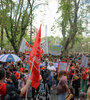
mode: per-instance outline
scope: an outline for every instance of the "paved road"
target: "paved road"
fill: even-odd
[[[54,86],[52,91],[51,92],[51,100],[58,100],[58,97],[56,87]]]
[[[50,96],[51,94],[51,100],[58,100],[57,97],[58,97],[57,93],[56,86],[53,86],[53,91],[52,89]],[[31,94],[30,92],[28,100],[31,100]],[[36,100],[35,98],[34,100]],[[25,99],[24,98],[24,100],[25,100]],[[43,98],[43,100],[44,100],[44,99]]]

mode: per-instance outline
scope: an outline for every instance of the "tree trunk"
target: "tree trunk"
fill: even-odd
[[[19,51],[15,45],[13,43],[12,46],[14,50],[15,54],[18,54],[18,50]]]
[[[63,46],[62,56],[63,55],[67,55],[67,53],[70,42],[72,42],[72,41],[74,38],[78,30],[77,25],[77,20],[78,18],[77,17],[78,11],[80,0],[77,2],[77,0],[75,0],[74,3],[75,7],[74,14],[74,22],[71,21],[71,17],[69,21],[70,25],[70,32],[68,37]],[[64,29],[64,31],[65,31],[65,30]]]
[[[64,21],[62,21],[62,29],[63,41],[67,40],[66,39],[65,34],[66,36],[66,32],[65,28],[66,30],[66,25]]]
[[[3,30],[3,26],[1,26],[1,51],[3,48],[3,37],[4,31]]]

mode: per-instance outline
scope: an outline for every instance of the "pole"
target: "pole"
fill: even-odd
[[[34,63],[35,57],[33,57],[33,61],[30,72],[29,76],[29,80],[30,79],[32,72],[33,67]],[[28,87],[27,89],[25,99],[26,100],[27,100],[27,99]]]

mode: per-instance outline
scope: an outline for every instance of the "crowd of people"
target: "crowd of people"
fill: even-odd
[[[67,57],[66,58],[60,57],[61,58],[60,61],[63,61],[68,62],[68,70],[66,71],[60,71],[59,73],[58,68],[58,60],[60,60],[55,58],[55,60],[53,57],[49,57],[49,62],[50,60],[48,67],[47,65],[47,69],[52,71],[53,73],[53,77],[52,82],[53,84],[53,78],[55,82],[57,87],[58,100],[80,100],[82,98],[85,100],[86,96],[88,96],[88,100],[90,100],[88,93],[89,95],[90,87],[89,89],[90,85],[90,56],[89,54],[84,56],[88,57],[88,63],[86,67],[81,65],[82,61],[82,56],[84,55],[80,54],[73,54],[75,55],[70,55]],[[51,85],[51,90],[52,88],[52,83]],[[83,97],[82,96],[83,94]]]
[[[88,62],[87,67],[81,65],[82,59],[82,54],[76,53],[78,54],[71,54],[66,57],[58,56],[53,56],[49,54],[50,55],[42,55],[41,58],[40,70],[41,72],[41,80],[45,80],[48,86],[48,93],[51,94],[51,92],[53,89],[53,87],[55,87],[57,91],[56,95],[58,96],[58,100],[90,100],[90,54],[84,55],[88,57]],[[27,96],[28,98],[31,92],[31,100],[34,100],[35,96],[36,95],[38,94],[40,86],[39,86],[37,90],[35,90],[35,89],[30,86],[31,80],[30,82],[29,75],[29,67],[28,62],[29,54],[21,54],[17,55],[21,58],[21,61],[19,62],[0,62],[0,96],[1,100],[16,100],[17,97],[17,100],[22,100],[23,97],[24,99],[26,95],[26,91],[27,93],[28,91]],[[61,70],[60,72],[58,69],[58,62],[61,61],[68,62],[68,66],[67,71]],[[45,75],[42,74],[42,70],[44,72],[45,70]],[[47,76],[46,74],[48,70],[49,72],[49,74]],[[6,52],[0,52],[3,53],[8,53]],[[38,98],[36,98],[36,100],[40,99]],[[28,90],[27,92],[27,88],[29,88]],[[36,91],[37,91],[37,93],[35,92]]]

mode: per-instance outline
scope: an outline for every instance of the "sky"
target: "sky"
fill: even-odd
[[[57,29],[55,33],[52,32],[51,29],[54,23],[56,18],[57,18],[57,14],[56,13],[58,9],[58,0],[52,0],[52,3],[51,0],[48,0],[48,5],[42,6],[36,10],[35,14],[37,14],[37,18],[36,16],[34,24],[38,29],[39,27],[39,25],[42,24],[42,36],[43,38],[46,34],[47,32],[47,36],[49,36],[53,35],[55,37],[56,36],[60,36],[60,31]],[[46,31],[46,27],[47,25],[47,29]],[[39,11],[42,10],[42,12]]]

